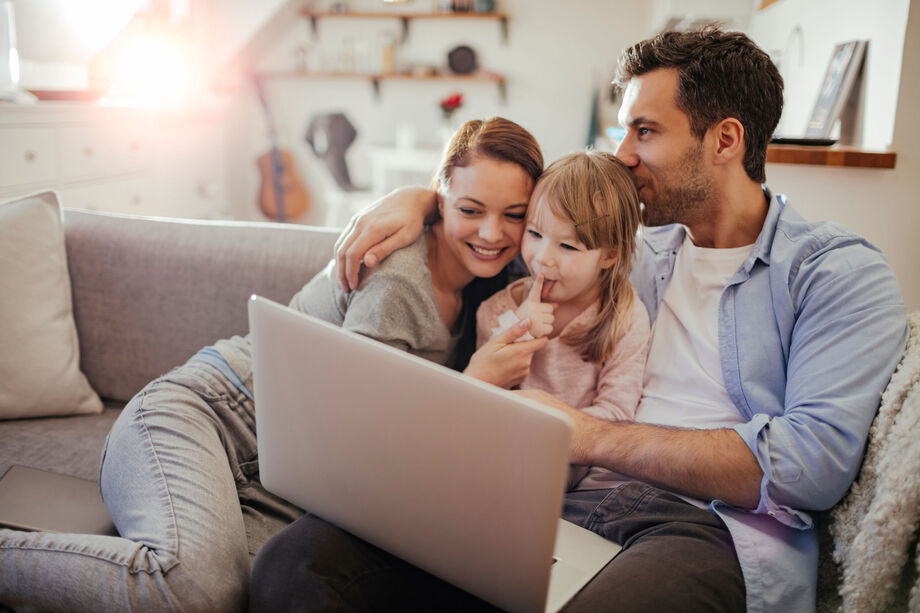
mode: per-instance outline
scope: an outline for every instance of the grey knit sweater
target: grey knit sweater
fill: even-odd
[[[462,330],[452,335],[444,323],[438,307],[427,262],[427,231],[415,243],[393,253],[372,270],[366,271],[357,290],[345,294],[338,284],[336,263],[334,259],[291,299],[289,307],[380,341],[442,365],[449,363]],[[214,346],[246,385],[252,390],[251,345],[248,335],[218,341]]]

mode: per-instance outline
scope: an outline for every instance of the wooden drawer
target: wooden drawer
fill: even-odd
[[[53,128],[30,127],[26,128],[0,128],[0,185],[5,187],[18,185],[37,184],[47,185],[56,179],[57,169],[55,156],[56,134]]]
[[[159,194],[163,207],[163,215],[191,218],[222,218],[225,214],[226,196],[221,177],[213,176],[188,174],[172,178],[168,185],[163,185],[159,190]]]
[[[125,173],[141,170],[151,163],[154,153],[145,129],[131,125],[108,125],[100,122],[93,125],[62,127],[60,131],[60,158],[61,180],[67,181]]]
[[[63,206],[90,210],[147,215],[162,215],[158,208],[154,181],[148,176],[133,177],[58,189]]]

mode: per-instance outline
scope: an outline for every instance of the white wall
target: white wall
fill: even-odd
[[[788,194],[794,207],[808,219],[828,219],[842,223],[870,239],[886,254],[900,282],[906,303],[911,310],[920,308],[920,275],[916,272],[920,259],[920,205],[920,118],[917,111],[920,106],[920,86],[917,81],[920,70],[920,2],[911,3],[906,25],[898,27],[897,18],[906,2],[892,0],[872,5],[846,1],[824,0],[783,0],[772,6],[794,14],[796,9],[803,11],[784,24],[774,23],[776,13],[770,14],[770,8],[753,16],[751,26],[752,37],[769,50],[769,36],[780,39],[805,12],[812,14],[815,20],[804,24],[807,43],[809,31],[826,39],[828,44],[864,35],[852,29],[844,29],[839,33],[820,32],[828,21],[834,22],[842,12],[850,12],[846,23],[878,24],[882,20],[889,20],[888,41],[872,39],[869,52],[878,59],[882,45],[887,49],[881,71],[886,75],[890,66],[898,65],[900,86],[896,89],[894,102],[883,100],[892,96],[892,91],[868,92],[875,98],[874,107],[879,131],[891,135],[891,149],[897,153],[896,169],[891,170],[836,168],[775,164],[767,164],[767,182],[774,190]],[[888,76],[881,80],[870,74],[879,66],[876,61],[868,65],[870,82],[882,87]],[[802,113],[802,106],[787,105],[786,113]],[[810,112],[810,102],[804,112]]]
[[[862,144],[866,147],[886,148],[892,143],[902,52],[909,0],[881,0],[870,3],[860,0],[783,0],[753,14],[747,32],[774,60],[780,68],[786,83],[786,107],[777,132],[786,135],[802,135],[818,94],[819,88],[835,45],[849,40],[864,39],[869,40],[864,72],[864,88]]]
[[[682,27],[686,27],[693,22],[704,22],[717,21],[727,28],[744,30],[747,26],[753,7],[752,0],[651,0],[651,15],[649,35],[653,35],[664,29],[670,19],[675,18],[684,18],[687,23]],[[758,5],[761,0],[756,0]]]
[[[509,14],[509,41],[502,43],[498,21],[470,20],[412,21],[408,39],[398,52],[402,61],[445,65],[447,51],[458,44],[468,44],[476,50],[482,66],[507,76],[507,101],[502,103],[495,85],[484,83],[383,81],[380,98],[375,100],[370,83],[364,80],[274,80],[269,85],[269,99],[285,145],[295,150],[301,175],[314,184],[325,178],[303,139],[310,116],[317,111],[344,110],[356,127],[360,136],[348,153],[354,181],[366,184],[370,179],[367,157],[361,153],[368,145],[393,143],[396,123],[414,122],[419,141],[435,144],[440,115],[438,100],[455,90],[465,93],[465,103],[454,119],[456,124],[470,118],[503,115],[530,129],[540,142],[548,162],[587,143],[590,111],[595,89],[611,79],[619,51],[648,33],[648,4],[642,0],[586,0],[563,2],[556,0],[499,0],[498,8]],[[297,64],[297,48],[312,40],[326,54],[334,57],[344,39],[376,41],[383,31],[398,33],[401,25],[395,20],[320,20],[318,41],[312,38],[308,20],[296,19],[286,22],[271,33],[272,44],[258,54],[260,69],[292,70]],[[253,92],[244,90],[238,125],[248,126],[249,152],[235,175],[239,178],[236,193],[254,195],[258,176],[250,162],[266,145],[264,124]],[[320,210],[309,222],[321,220]]]

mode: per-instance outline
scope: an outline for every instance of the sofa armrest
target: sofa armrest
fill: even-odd
[[[96,391],[104,398],[125,402],[151,380],[187,360],[195,351],[221,338],[248,333],[247,300],[253,292],[286,304],[292,295],[329,261],[338,231],[305,226],[264,223],[196,221],[138,217],[66,209],[64,213],[68,262],[73,294],[73,305],[81,352],[81,368]]]

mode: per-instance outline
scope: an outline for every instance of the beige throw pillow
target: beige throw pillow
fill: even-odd
[[[0,203],[0,419],[93,413],[102,411],[102,403],[79,369],[79,346],[72,310],[71,289],[67,265],[61,208],[56,193],[44,192]]]

